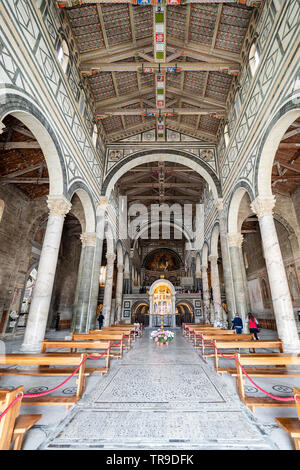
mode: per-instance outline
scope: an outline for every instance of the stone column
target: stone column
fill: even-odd
[[[202,268],[202,275],[203,295],[203,305],[204,313],[203,311],[204,317],[204,322],[209,324],[210,320],[210,297],[209,286],[208,281],[207,266],[203,265]]]
[[[107,264],[106,281],[105,286],[103,306],[102,313],[104,317],[104,326],[110,326],[111,303],[112,299],[113,278],[114,272],[114,262],[117,256],[113,253],[108,253],[106,256],[107,260]]]
[[[247,312],[251,312],[251,305],[249,292],[248,285],[247,277],[244,259],[242,246],[241,248],[240,246],[240,258],[241,270],[243,279],[245,296],[246,304],[247,308]]]
[[[233,280],[231,264],[227,239],[227,220],[225,212],[222,201],[220,199],[217,204],[218,213],[219,217],[220,239],[221,250],[222,256],[222,261],[224,280],[226,300],[227,305],[228,309],[228,321],[230,325],[236,310],[234,290]]]
[[[123,264],[118,264],[117,268],[118,268],[117,278],[116,295],[116,313],[117,323],[120,323],[121,319],[122,309],[123,286],[123,282],[124,266]]]
[[[48,196],[48,206],[50,211],[39,264],[37,279],[30,308],[24,339],[21,350],[25,352],[40,352],[42,342],[44,338],[54,282],[61,239],[64,221],[66,214],[71,210],[71,203],[63,196]]]
[[[96,215],[96,241],[94,261],[93,265],[91,285],[90,300],[88,312],[87,329],[96,329],[96,315],[98,303],[99,285],[99,279],[101,267],[103,248],[104,235],[105,225],[105,216],[107,208],[108,202],[106,197],[101,197],[97,208]]]
[[[90,305],[91,295],[91,287],[93,276],[94,261],[96,244],[96,233],[86,233],[81,234],[82,248],[80,264],[81,266],[81,271],[79,274],[77,284],[77,289],[78,295],[74,310],[75,320],[75,333],[88,333],[88,313]]]
[[[251,208],[258,217],[266,264],[271,292],[273,307],[277,326],[278,336],[283,341],[284,347],[284,351],[288,353],[293,352],[300,353],[300,344],[288,283],[285,269],[279,244],[273,217],[273,209],[275,205],[275,197],[273,196],[263,198],[259,196],[251,203]]]
[[[218,258],[219,257],[210,255],[209,260],[211,264],[211,278],[213,295],[214,313],[215,318],[211,318],[211,323],[213,323],[215,319],[222,319],[221,295],[219,277],[218,262]]]
[[[243,240],[243,236],[239,233],[229,233],[227,237],[228,238],[228,242],[231,260],[234,288],[236,307],[237,311],[242,319],[243,323],[243,333],[248,333],[249,331],[248,324],[246,323],[247,315],[248,311],[249,311],[246,298],[246,293],[242,269],[241,258],[241,248]]]

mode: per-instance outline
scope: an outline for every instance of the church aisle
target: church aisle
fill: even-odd
[[[100,380],[90,393],[86,393],[82,400],[72,409],[60,424],[38,448],[45,449],[157,449],[161,450],[194,449],[204,450],[223,449],[267,450],[278,449],[268,438],[251,413],[239,401],[219,378],[198,355],[183,337],[179,329],[175,330],[175,340],[167,347],[157,347],[150,339],[150,329],[146,329],[143,335],[121,361],[117,362],[112,370]]]

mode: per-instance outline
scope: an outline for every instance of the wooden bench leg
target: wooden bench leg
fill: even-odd
[[[18,434],[16,438],[15,439],[13,447],[13,450],[21,450],[23,441],[24,433],[22,434]]]
[[[295,449],[298,450],[300,450],[300,438],[294,438],[295,445]]]

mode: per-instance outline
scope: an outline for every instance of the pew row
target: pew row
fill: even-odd
[[[71,353],[76,353],[78,349],[83,350],[96,350],[97,354],[92,355],[96,357],[102,353],[100,352],[105,352],[104,359],[105,357],[105,367],[100,368],[86,369],[85,371],[85,375],[89,375],[95,372],[99,373],[103,375],[107,373],[110,367],[111,351],[111,341],[104,341],[100,340],[90,341],[74,341],[52,340],[43,340],[42,346],[41,353],[46,353],[50,349],[65,349],[70,350]]]
[[[300,401],[296,401],[295,406],[296,404],[297,413],[298,417],[296,418],[276,417],[275,419],[278,424],[290,435],[290,437],[294,439],[295,447],[296,450],[300,450]],[[298,400],[300,400],[300,389],[295,388],[293,389],[294,395]]]
[[[257,341],[253,340],[253,335],[237,335],[238,341],[231,341],[215,339],[214,343],[216,347],[214,351],[214,363],[215,369],[217,373],[223,375],[224,373],[228,373],[235,377],[236,373],[236,368],[219,368],[219,358],[223,356],[217,351],[219,350],[230,349],[240,353],[240,355],[244,355],[240,351],[240,349],[249,349],[249,353],[251,349],[255,354],[257,349],[279,349],[279,353],[283,353],[283,345],[281,340],[276,340],[272,341],[268,340],[261,340]],[[250,340],[239,338],[241,336],[252,336]],[[223,351],[223,355],[232,355],[232,353],[227,353]]]
[[[290,354],[280,353],[264,354],[260,353],[242,354],[236,354],[237,359],[236,364],[236,381],[238,394],[242,402],[254,413],[256,407],[266,406],[273,407],[294,407],[296,402],[286,401],[279,401],[268,396],[262,397],[250,397],[246,395],[244,388],[244,383],[245,375],[243,369],[251,377],[258,377],[271,378],[269,377],[285,378],[300,377],[300,354]],[[267,369],[263,367],[267,365]]]
[[[12,443],[13,445],[13,450],[21,450],[24,434],[41,419],[42,415],[40,414],[35,414],[19,415],[22,400],[20,399],[10,408],[0,421],[0,450],[10,450]],[[18,396],[24,393],[24,386],[21,386],[13,390],[4,389],[0,390],[0,413],[7,409]]]
[[[48,353],[44,354],[9,354],[0,356],[0,364],[8,366],[18,365],[19,366],[38,366],[37,370],[7,369],[1,369],[0,375],[36,375],[41,376],[45,375],[49,376],[70,375],[68,371],[67,375],[64,369],[60,369],[60,366],[73,366],[71,373],[82,363],[76,374],[78,376],[76,380],[77,387],[76,394],[72,396],[54,396],[48,395],[30,398],[23,398],[22,405],[26,405],[30,406],[35,405],[50,405],[65,406],[67,411],[79,401],[85,390],[86,384],[86,361],[83,360],[88,354],[63,354]],[[49,366],[56,366],[52,368]]]
[[[100,330],[96,333],[90,334],[72,333],[71,341],[104,341],[111,342],[111,350],[110,355],[111,357],[122,358],[124,349],[130,349],[130,338],[127,338],[127,346],[124,345],[124,337],[123,333],[106,333]],[[112,351],[117,349],[117,352],[112,352]]]

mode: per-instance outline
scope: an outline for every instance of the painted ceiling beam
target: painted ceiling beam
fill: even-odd
[[[93,66],[89,63],[88,65],[81,64],[81,69],[82,73],[89,75],[95,74],[101,72],[111,72],[115,71],[124,72],[128,72],[153,73],[159,73],[159,66],[162,73],[168,72],[173,73],[184,71],[196,71],[200,72],[207,71],[215,71],[229,73],[238,73],[240,70],[240,66],[233,62],[190,62],[160,62],[159,64],[149,57],[152,61],[145,64],[134,62],[115,62],[111,63],[101,62],[95,62]]]
[[[224,117],[225,112],[221,110],[214,108],[204,108],[200,109],[194,108],[162,108],[128,109],[122,108],[120,109],[112,108],[110,109],[97,109],[98,119],[100,116],[103,118],[111,116],[120,115],[118,116],[127,115],[147,116],[153,117],[161,112],[161,114],[174,115],[174,114],[187,115],[196,115],[217,114]],[[151,116],[149,115],[154,114]]]
[[[37,141],[31,142],[26,141],[24,142],[14,142],[0,143],[0,149],[2,150],[6,150],[25,149],[39,149],[41,148],[39,143]]]
[[[184,52],[186,56],[209,62],[214,61],[218,61],[223,62],[227,61],[239,64],[242,62],[240,54],[221,49],[190,41],[185,43],[181,40],[173,36],[168,35],[168,46],[173,47]]]
[[[45,184],[49,184],[49,178],[18,178],[4,177],[0,177],[0,183],[3,184],[35,184],[40,185]]]
[[[259,5],[265,0],[165,0],[165,4],[170,6],[175,5],[197,4],[202,4],[213,3],[217,4],[220,3],[224,3],[241,4],[254,7]],[[84,5],[85,4],[132,4],[144,6],[151,5],[157,5],[158,0],[80,0],[80,4]],[[58,7],[63,8],[76,6],[79,4],[78,0],[56,0]]]
[[[145,88],[140,91],[142,92],[137,91],[116,97],[109,98],[97,101],[96,104],[96,113],[98,112],[98,108],[103,109],[103,107],[109,106],[113,106],[115,105],[119,107],[122,106],[126,106],[140,102],[138,101],[144,97],[142,96],[148,95],[154,92],[154,88],[152,87],[145,87]]]
[[[213,106],[218,108],[225,109],[226,107],[226,103],[212,98],[206,97],[199,95],[197,96],[192,93],[187,92],[183,90],[178,89],[174,87],[168,87],[168,92],[171,94],[178,96],[184,101],[189,100],[190,104],[192,104],[198,106],[203,106],[204,104]]]
[[[132,57],[140,51],[145,52],[149,52],[153,50],[153,45],[150,37],[134,41],[128,41],[112,46],[110,46],[108,50],[104,47],[89,51],[80,53],[81,63],[92,62],[99,60],[111,62],[112,61],[121,60],[130,57]]]

